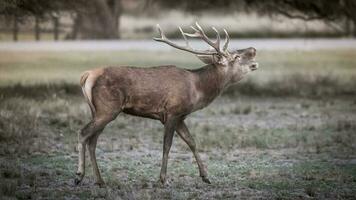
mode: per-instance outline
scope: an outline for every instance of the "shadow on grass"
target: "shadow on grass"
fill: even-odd
[[[259,83],[251,79],[249,79],[241,83],[231,87],[223,94],[233,96],[240,94],[250,96],[264,96],[281,97],[285,96],[308,97],[335,96],[339,95],[343,96],[354,95],[356,94],[356,80],[352,79],[348,81],[341,80],[338,78],[328,75],[323,75],[308,77],[304,75],[300,74],[294,74],[281,79],[270,80],[266,83]]]
[[[76,84],[66,83],[52,83],[50,84],[41,84],[29,85],[15,84],[17,85],[4,86],[0,87],[0,98],[4,98],[5,99],[11,97],[20,97],[29,98],[44,99],[55,96],[66,96],[81,95],[81,90],[80,86]]]

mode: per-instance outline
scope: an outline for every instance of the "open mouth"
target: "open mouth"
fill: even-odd
[[[251,71],[257,70],[258,68],[258,64],[259,63],[255,62],[251,64],[250,67]]]

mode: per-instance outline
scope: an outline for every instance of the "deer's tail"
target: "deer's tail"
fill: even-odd
[[[95,76],[95,72],[93,75],[93,71],[85,71],[82,75],[80,79],[80,85],[82,89],[83,94],[90,108],[93,119],[94,118],[96,111],[95,107],[93,103],[92,93],[92,89],[94,85],[97,78],[97,76]]]

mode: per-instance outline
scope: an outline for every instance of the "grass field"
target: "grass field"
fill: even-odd
[[[206,109],[192,114],[186,121],[195,139],[203,159],[207,165],[212,184],[208,185],[200,180],[195,162],[189,149],[179,137],[175,137],[168,165],[169,186],[162,187],[158,182],[162,151],[163,129],[159,122],[125,115],[121,115],[107,127],[99,139],[97,151],[97,159],[106,185],[103,189],[93,185],[93,176],[90,162],[87,162],[86,177],[80,186],[73,186],[73,180],[77,162],[76,142],[77,132],[90,120],[90,110],[81,96],[77,81],[83,70],[106,65],[123,65],[150,66],[166,64],[175,64],[181,67],[200,67],[199,61],[192,56],[177,52],[50,52],[0,52],[0,199],[174,199],[353,199],[356,195],[356,52],[346,50],[330,51],[272,51],[260,52],[257,58],[260,64],[259,70],[253,73],[238,85],[231,88]]]
[[[71,51],[65,52],[0,52],[0,85],[12,85],[18,83],[33,84],[66,82],[67,83],[77,83],[81,72],[84,70],[101,66],[116,66],[123,65],[146,66],[151,66],[167,64],[174,64],[180,67],[189,68],[196,68],[202,66],[201,62],[192,55],[177,51],[165,52],[123,51],[111,52],[75,52]],[[347,81],[356,76],[355,68],[356,64],[356,52],[353,50],[337,50],[333,51],[323,50],[321,51],[266,51],[258,52],[258,59],[261,64],[262,69],[254,73],[250,78],[255,79],[262,83],[266,81],[278,79],[289,79],[290,75],[300,75],[304,76],[306,80],[315,77],[328,77],[339,80],[335,81]]]

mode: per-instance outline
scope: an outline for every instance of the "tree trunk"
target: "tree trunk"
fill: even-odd
[[[13,41],[18,41],[18,34],[19,30],[18,25],[18,20],[19,22],[17,15],[14,15],[13,20]]]
[[[112,0],[111,4],[109,8],[111,8],[111,12],[113,16],[112,15],[114,22],[112,23],[114,23],[117,36],[117,38],[121,38],[120,29],[120,18],[122,14],[123,8],[122,9],[122,4],[121,0]]]
[[[65,39],[74,40],[78,38],[78,34],[81,24],[82,24],[81,15],[77,14],[75,14],[77,15],[73,17],[73,23],[71,32],[65,36]]]
[[[86,7],[85,12],[78,12],[78,17],[82,20],[79,27],[77,23],[73,23],[73,30],[78,27],[78,38],[83,39],[116,39],[120,38],[119,29],[119,19],[121,15],[122,11],[122,7],[121,0],[93,0],[88,3]]]
[[[345,20],[345,26],[344,24],[345,30],[345,36],[350,37],[352,32],[351,28],[352,24],[351,23],[351,19],[350,21],[347,17]]]
[[[54,39],[56,42],[59,38],[59,17],[57,16],[53,16],[53,26],[54,30],[53,28],[54,35]]]
[[[35,40],[38,41],[40,40],[40,24],[39,26],[40,21],[39,17],[35,16]]]

